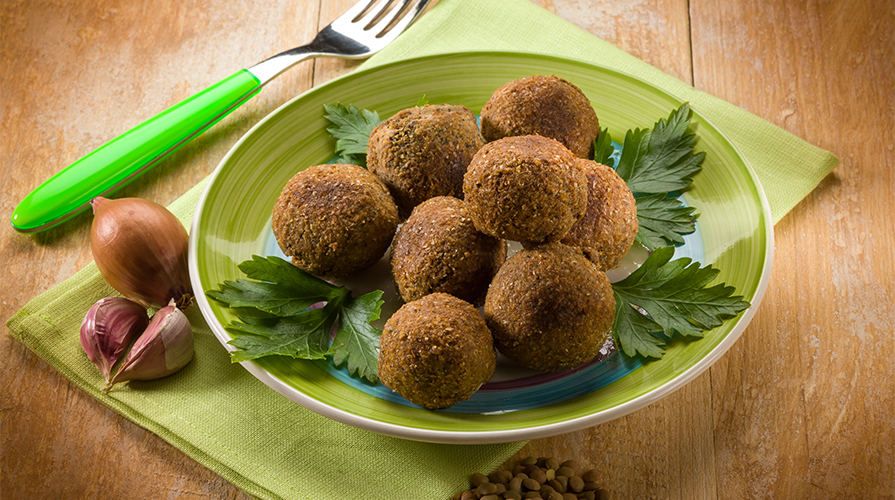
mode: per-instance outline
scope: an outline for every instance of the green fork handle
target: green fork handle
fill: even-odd
[[[203,132],[259,91],[261,87],[259,79],[248,70],[240,71],[168,109],[107,143],[53,176],[25,197],[15,209],[10,219],[16,231],[27,233],[41,231],[60,224],[86,209],[93,198],[107,195],[137,178],[167,155]]]

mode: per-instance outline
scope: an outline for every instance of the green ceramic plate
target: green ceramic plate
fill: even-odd
[[[380,433],[424,441],[460,443],[484,443],[523,440],[568,432],[617,418],[663,398],[707,369],[735,342],[753,316],[764,293],[771,267],[773,243],[771,216],[762,189],[746,161],[722,133],[694,109],[693,127],[698,136],[697,149],[707,153],[702,170],[682,198],[700,212],[698,232],[678,251],[722,270],[718,280],[734,286],[753,306],[696,341],[672,341],[663,360],[644,362],[629,360],[617,353],[574,373],[553,377],[503,377],[469,401],[444,411],[430,411],[411,405],[381,386],[376,387],[354,380],[330,364],[275,357],[242,363],[256,377],[291,400],[335,420]],[[680,100],[636,78],[584,62],[533,54],[498,52],[472,52],[423,57],[354,72],[298,96],[262,120],[233,147],[212,175],[196,211],[190,238],[190,271],[201,311],[225,349],[231,337],[222,326],[235,319],[225,306],[206,298],[205,291],[242,276],[236,265],[254,255],[277,254],[270,230],[270,211],[285,182],[301,169],[331,160],[335,143],[326,131],[323,104],[340,102],[378,111],[383,118],[416,104],[424,94],[431,104],[465,105],[477,114],[496,88],[513,79],[536,74],[556,74],[580,87],[592,101],[601,122],[619,139],[628,128],[649,127],[682,104]],[[381,267],[371,273],[385,287],[389,287],[387,271]],[[385,317],[395,308],[384,307]]]

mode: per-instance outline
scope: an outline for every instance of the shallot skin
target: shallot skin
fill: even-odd
[[[109,199],[98,197],[91,201],[95,217],[91,229],[91,247],[95,262],[105,280],[121,294],[145,306],[163,307],[172,299],[181,307],[186,307],[191,301],[192,293],[187,264],[188,234],[178,219],[164,207],[151,201],[135,198]]]

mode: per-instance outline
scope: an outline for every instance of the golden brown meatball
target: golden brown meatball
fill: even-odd
[[[477,230],[489,235],[530,244],[560,240],[583,214],[587,203],[587,181],[576,157],[557,141],[539,136],[506,137],[487,144],[474,157],[464,179],[464,195]]]
[[[272,228],[280,248],[300,268],[316,276],[331,278],[345,277],[370,266],[379,260],[388,248],[398,225],[398,211],[392,198],[383,184],[365,169],[354,165],[331,164],[311,167],[293,176],[286,184],[273,209]]]
[[[384,182],[396,201],[402,218],[406,218],[415,206],[429,198],[442,195],[463,198],[462,188],[463,176],[471,159],[484,143],[474,115],[467,107],[444,105],[427,105],[403,110],[383,122],[373,130],[368,141],[367,164],[370,171]]]
[[[381,339],[378,374],[382,383],[411,402],[430,409],[446,408],[467,399],[492,376],[496,365],[496,358],[490,333],[483,319],[472,305],[448,294],[434,293],[404,305],[387,321]]]
[[[492,278],[506,258],[507,245],[505,241],[484,234],[476,230],[464,201],[452,197],[440,196],[428,200],[417,206],[406,221],[399,229],[392,243],[390,259],[392,273],[403,301],[409,302],[434,292],[444,292],[475,304],[481,303]]]
[[[610,167],[588,160],[580,159],[579,163],[583,166],[588,182],[588,204],[584,215],[572,228],[561,243],[581,248],[588,257],[604,271],[615,268],[630,249],[639,229],[635,199],[622,178]]]
[[[615,313],[615,302],[612,288],[604,273],[577,250],[557,242],[521,251],[509,258],[494,278],[487,294],[484,310],[485,320],[493,335],[495,344],[501,353],[527,367],[546,372],[562,371],[580,366],[596,356],[609,336]]]
[[[577,156],[590,159],[593,155],[593,143],[600,133],[598,118],[588,98],[578,87],[554,75],[548,76],[535,75],[530,77],[514,80],[497,89],[481,111],[481,128],[484,138],[490,142],[507,136],[540,135],[558,140]]]

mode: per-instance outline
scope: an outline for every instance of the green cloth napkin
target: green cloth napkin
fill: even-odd
[[[80,345],[79,328],[84,316],[94,301],[114,294],[92,262],[72,277],[31,301],[8,322],[9,332],[83,390],[117,412],[169,442],[255,498],[267,499],[340,500],[357,498],[391,500],[396,498],[445,499],[466,487],[471,472],[494,470],[523,446],[519,443],[492,445],[446,445],[417,442],[384,436],[336,422],[305,409],[273,391],[237,364],[233,364],[195,306],[186,313],[194,332],[196,356],[182,371],[159,380],[123,383],[104,394],[101,390],[105,383],[98,369],[88,360]],[[184,224],[188,225],[206,182],[201,182],[168,207]]]
[[[180,373],[154,382],[129,382],[104,395],[101,375],[82,352],[79,341],[79,324],[92,303],[112,293],[92,264],[32,301],[8,321],[9,332],[78,386],[109,407],[176,446],[253,497],[268,499],[336,500],[349,498],[384,499],[445,499],[464,488],[471,472],[493,470],[516,452],[524,443],[492,445],[435,445],[387,437],[334,422],[305,409],[274,392],[228,358],[195,307],[188,313],[196,338],[197,357]],[[721,128],[743,152],[762,181],[776,222],[836,166],[837,158],[738,108],[696,90],[525,0],[441,0],[406,33],[363,66],[433,53],[469,50],[517,50],[546,53],[590,61],[639,77],[687,101]],[[173,204],[170,209],[188,226],[205,182],[200,183]]]

